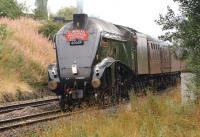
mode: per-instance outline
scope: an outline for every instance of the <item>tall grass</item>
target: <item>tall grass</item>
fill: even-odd
[[[1,77],[0,78],[0,101],[2,97],[6,95],[6,93],[15,95],[19,91],[32,91],[38,83],[47,83],[47,67],[49,63],[53,63],[55,60],[55,52],[52,47],[52,43],[42,36],[43,35],[38,34],[38,28],[40,27],[40,23],[31,19],[23,18],[18,19],[14,20],[5,18],[0,18],[0,25],[2,24],[7,27],[7,32],[6,37],[0,41],[0,73]]]
[[[200,105],[194,105],[182,106],[180,102],[169,96],[155,96],[151,94],[148,94],[147,97],[143,98],[132,97],[131,102],[131,110],[127,111],[121,110],[123,111],[118,112],[113,115],[107,114],[104,112],[89,112],[85,114],[73,117],[70,119],[63,119],[55,124],[50,126],[50,128],[43,131],[39,131],[36,133],[28,136],[41,137],[196,137],[200,136]]]
[[[7,40],[6,43],[10,46],[15,47],[16,50],[23,52],[23,53],[27,59],[30,59],[37,62],[46,68],[49,63],[50,62],[54,62],[55,60],[55,54],[52,48],[52,43],[46,38],[39,34],[38,33],[38,28],[40,25],[40,23],[31,19],[25,18],[21,18],[16,20],[12,20],[7,18],[1,18],[0,20],[0,24],[4,24],[7,25],[11,32],[13,32],[13,36],[12,34]]]

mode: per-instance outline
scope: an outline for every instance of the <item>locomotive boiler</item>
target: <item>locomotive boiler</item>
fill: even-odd
[[[121,100],[129,98],[128,92],[131,87],[135,90],[146,87],[152,87],[159,89],[175,84],[180,77],[180,62],[170,49],[169,45],[161,41],[155,39],[145,34],[139,32],[131,28],[119,25],[117,25],[95,18],[91,18],[84,14],[74,14],[73,21],[67,24],[60,30],[57,33],[54,40],[57,62],[54,64],[49,65],[48,72],[48,76],[49,80],[48,84],[50,89],[60,97],[60,105],[62,110],[81,103],[82,101],[91,102],[95,102],[103,106],[110,103],[116,104]]]

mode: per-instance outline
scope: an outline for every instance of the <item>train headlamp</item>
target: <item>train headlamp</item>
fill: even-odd
[[[56,89],[58,85],[56,81],[50,81],[48,84],[48,88],[51,90],[55,90]]]
[[[94,79],[94,81],[93,79],[91,83],[94,88],[99,88],[101,85],[101,80],[99,79]]]
[[[78,73],[77,65],[75,64],[73,65],[72,66],[72,73],[73,75],[77,75]]]

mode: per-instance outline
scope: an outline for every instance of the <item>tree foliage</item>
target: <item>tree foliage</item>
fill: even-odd
[[[157,24],[161,25],[163,30],[166,31],[165,35],[159,37],[162,39],[172,41],[178,41],[180,46],[184,48],[187,52],[187,57],[188,63],[193,72],[196,74],[196,83],[199,87],[200,85],[200,0],[173,0],[179,4],[179,8],[180,14],[176,15],[173,10],[169,7],[168,6],[168,11],[166,15],[160,15],[160,16],[159,20],[156,20]]]
[[[72,20],[73,18],[73,14],[75,14],[77,10],[75,7],[66,7],[61,9],[57,12],[57,13],[58,16],[62,16],[66,18],[68,20]]]
[[[48,17],[47,4],[48,0],[36,0],[36,8],[34,12],[35,18],[38,19],[47,19]]]
[[[22,12],[23,8],[21,4],[20,6],[15,0],[1,0],[0,3],[0,17],[8,17],[13,19],[19,17],[23,14]]]

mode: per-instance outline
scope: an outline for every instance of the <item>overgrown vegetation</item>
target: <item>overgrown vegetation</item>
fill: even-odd
[[[17,101],[22,101],[31,99],[42,98],[47,96],[54,95],[54,94],[50,92],[44,88],[45,89],[42,89],[36,90],[32,92],[33,91],[24,91],[18,90],[14,92],[1,92],[0,95],[0,103],[5,103]]]
[[[74,116],[69,119],[62,119],[55,124],[50,125],[50,128],[43,131],[40,130],[36,133],[28,136],[41,137],[196,137],[200,135],[200,109],[200,105],[191,105],[183,106],[180,102],[180,95],[178,94],[171,96],[155,96],[151,94],[148,94],[147,97],[132,97],[131,101],[131,105],[129,109],[126,109],[124,105],[120,112],[107,113],[107,111],[99,112],[88,112],[85,114],[81,114],[78,116]],[[175,91],[174,91],[176,93],[180,93]]]
[[[0,3],[0,17],[8,17],[13,19],[16,18],[21,17],[19,16],[23,15],[22,10],[23,10],[23,6],[18,4],[16,1],[17,0],[1,0]]]
[[[42,34],[47,38],[50,40],[53,40],[54,35],[61,29],[64,24],[58,23],[51,21],[49,21],[45,23],[40,27],[38,32]]]
[[[169,7],[168,8],[168,13],[165,15],[160,15],[160,19],[156,21],[159,25],[161,25],[163,30],[166,31],[165,35],[161,36],[162,39],[167,40],[178,43],[178,46],[184,49],[188,52],[187,53],[186,59],[192,72],[195,73],[195,78],[196,84],[199,90],[200,84],[200,1],[198,0],[175,0],[173,1],[178,3],[180,7],[179,9],[180,13],[180,15],[176,15],[173,10]],[[197,91],[197,95],[200,95],[200,91],[196,90]]]
[[[53,40],[54,35],[65,25],[61,23],[58,23],[55,21],[50,20],[46,22],[40,27],[38,32],[42,34],[50,40]],[[66,17],[64,18],[68,21],[73,19],[73,14],[75,14],[77,10],[75,7],[66,7],[61,9],[57,12],[56,16]]]
[[[49,63],[53,63],[55,60],[54,51],[52,47],[52,43],[42,36],[37,33],[38,29],[41,25],[40,23],[31,19],[23,18],[14,20],[6,18],[0,18],[0,40],[1,38],[0,45],[0,73],[1,77],[0,84],[0,102],[3,102],[3,100],[9,100],[4,98],[5,97],[12,94],[11,99],[15,97],[13,96],[18,93],[30,92],[47,84],[47,67]]]
[[[8,45],[4,44],[7,46],[1,45],[0,48],[0,63],[1,69],[3,69],[7,74],[7,75],[16,73],[17,72],[19,76],[20,80],[28,82],[30,85],[37,82],[44,82],[46,78],[43,77],[46,75],[46,71],[39,63],[32,60],[27,59],[21,51],[16,51],[15,47],[8,47]]]
[[[3,25],[0,25],[0,40],[4,40],[7,36],[8,32],[7,31],[7,26],[5,24],[1,24]]]

